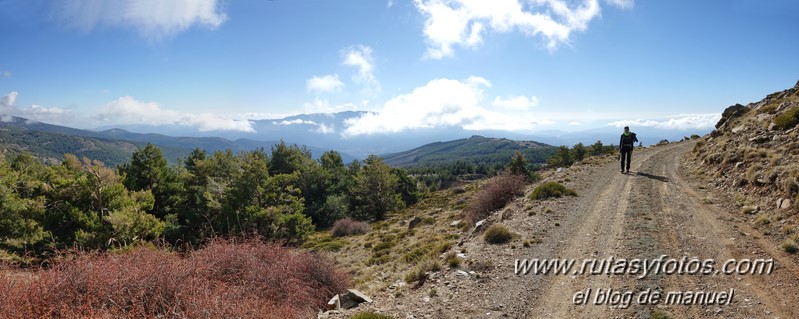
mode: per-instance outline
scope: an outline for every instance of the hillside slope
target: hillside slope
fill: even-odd
[[[530,163],[544,163],[548,157],[555,153],[555,147],[541,143],[530,141],[517,141],[501,138],[489,138],[475,135],[469,138],[461,139],[445,142],[432,143],[407,151],[383,155],[386,164],[399,167],[416,166],[432,166],[449,164],[459,161],[476,164],[481,164],[508,163],[516,150],[522,152]]]
[[[729,201],[754,216],[761,214],[762,220],[779,221],[771,224],[775,234],[786,232],[797,224],[796,218],[792,218],[799,210],[799,130],[796,126],[799,121],[799,82],[792,88],[771,94],[760,101],[744,105],[737,104],[726,109],[715,130],[693,150],[689,165],[711,185],[725,194],[729,194]]]

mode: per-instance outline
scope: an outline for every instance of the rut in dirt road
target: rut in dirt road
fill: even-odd
[[[780,283],[797,282],[799,274],[795,259],[787,258],[768,244],[744,236],[721,218],[730,213],[703,203],[680,170],[680,159],[693,148],[694,142],[685,142],[634,152],[631,173],[619,174],[618,163],[610,163],[597,169],[569,212],[562,232],[551,236],[557,245],[543,249],[530,258],[575,259],[575,264],[566,275],[524,275],[517,283],[531,288],[519,293],[522,298],[511,309],[511,317],[544,318],[609,318],[650,317],[655,313],[670,314],[674,317],[773,318],[795,318],[799,316],[793,306],[797,304],[799,287]],[[770,268],[760,274],[751,272],[758,266]],[[641,265],[651,270],[645,275]],[[633,259],[638,259],[638,272]]]

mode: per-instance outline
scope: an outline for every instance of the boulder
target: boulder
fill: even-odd
[[[338,294],[336,294],[329,302],[328,300],[327,306],[326,304],[328,310],[336,310],[341,309],[341,305],[340,298]]]
[[[371,303],[373,302],[371,298],[359,291],[354,289],[348,289],[348,292],[340,295],[340,304],[341,308],[346,309],[350,309],[356,307],[362,303]]]
[[[787,209],[791,207],[791,200],[789,199],[779,199],[777,203],[777,206],[781,209]]]
[[[764,143],[769,141],[770,139],[768,136],[764,135],[758,135],[760,136],[756,136],[749,139],[749,142],[760,144]]]
[[[477,222],[476,222],[474,231],[479,233],[480,232],[486,227],[487,221],[488,220],[484,219]]]
[[[417,216],[408,222],[408,229],[412,229],[416,227],[418,224],[422,222],[422,218]]]
[[[769,124],[768,129],[769,131],[773,131],[775,130],[777,126],[776,123],[773,122]]]
[[[450,227],[459,227],[461,224],[462,220],[456,220],[450,223]]]
[[[720,128],[724,123],[734,118],[739,117],[746,113],[749,109],[747,107],[740,104],[735,104],[725,109],[720,120],[715,126],[716,128]]]

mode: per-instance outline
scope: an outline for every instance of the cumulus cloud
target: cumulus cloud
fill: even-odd
[[[501,129],[508,130],[521,130],[530,129],[539,122],[524,114],[502,113],[489,110],[481,106],[484,87],[490,86],[490,82],[483,78],[477,77],[472,77],[463,81],[448,79],[435,79],[409,93],[398,96],[386,102],[379,112],[367,113],[359,117],[345,121],[346,127],[342,133],[344,137],[385,133],[394,133],[412,129],[443,127],[459,127],[469,130]]]
[[[506,109],[524,111],[536,106],[539,102],[538,98],[534,96],[529,97],[523,96],[509,96],[505,98],[501,97],[496,97],[493,102],[492,106]]]
[[[50,108],[34,104],[27,108],[20,108],[15,105],[19,92],[13,91],[0,98],[0,114],[3,118],[3,122],[9,122],[13,120],[13,116],[19,116],[35,122],[44,122],[48,123],[61,124],[73,118],[74,114],[68,110],[63,108],[53,107]]]
[[[582,0],[578,1],[558,0],[532,0],[528,1],[508,0],[483,1],[479,0],[414,0],[415,7],[426,18],[423,32],[429,46],[425,56],[434,59],[440,59],[453,55],[455,46],[462,46],[475,49],[483,42],[483,37],[491,32],[505,32],[518,31],[530,37],[542,37],[549,49],[554,49],[560,45],[569,43],[570,36],[573,32],[586,30],[588,23],[600,14],[599,0]],[[613,4],[632,3],[632,0],[613,0]]]
[[[315,76],[310,79],[306,80],[306,87],[309,92],[315,92],[319,93],[336,91],[340,89],[345,85],[341,80],[340,82],[338,75],[334,74],[335,75],[328,75],[320,77]]]
[[[381,85],[374,75],[374,64],[372,54],[372,50],[369,46],[358,45],[342,50],[341,55],[343,60],[342,64],[355,67],[358,69],[358,73],[354,78],[355,83],[362,85],[366,94],[369,95],[380,93],[381,89]]]
[[[625,126],[638,127],[651,127],[661,129],[683,130],[696,129],[713,129],[721,117],[721,114],[717,113],[711,113],[709,114],[680,114],[664,120],[659,121],[655,120],[647,120],[641,119],[629,120],[625,120],[608,123],[608,125],[618,127],[620,128]]]
[[[163,108],[155,102],[145,102],[137,100],[130,96],[124,96],[105,105],[100,108],[95,118],[100,121],[109,124],[128,124],[133,123],[155,125],[167,125],[171,124],[195,127],[200,131],[232,131],[255,132],[249,120],[240,120],[223,117],[215,114],[205,113],[194,114],[181,112]]]
[[[213,30],[222,25],[228,19],[217,0],[117,0],[113,1],[99,0],[59,0],[55,7],[54,14],[60,21],[68,26],[78,28],[88,32],[98,26],[130,28],[135,30],[142,37],[151,40],[159,40],[173,36],[196,25],[205,27]]]
[[[0,114],[6,114],[6,115],[14,113],[17,111],[15,107],[16,99],[19,93],[15,91],[11,91],[0,99]]]

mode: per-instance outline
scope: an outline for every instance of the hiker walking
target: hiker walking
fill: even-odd
[[[620,138],[620,158],[621,172],[625,174],[625,167],[628,174],[629,172],[632,152],[634,147],[634,143],[639,141],[638,140],[635,133],[630,132],[629,127],[625,125],[624,131]]]

